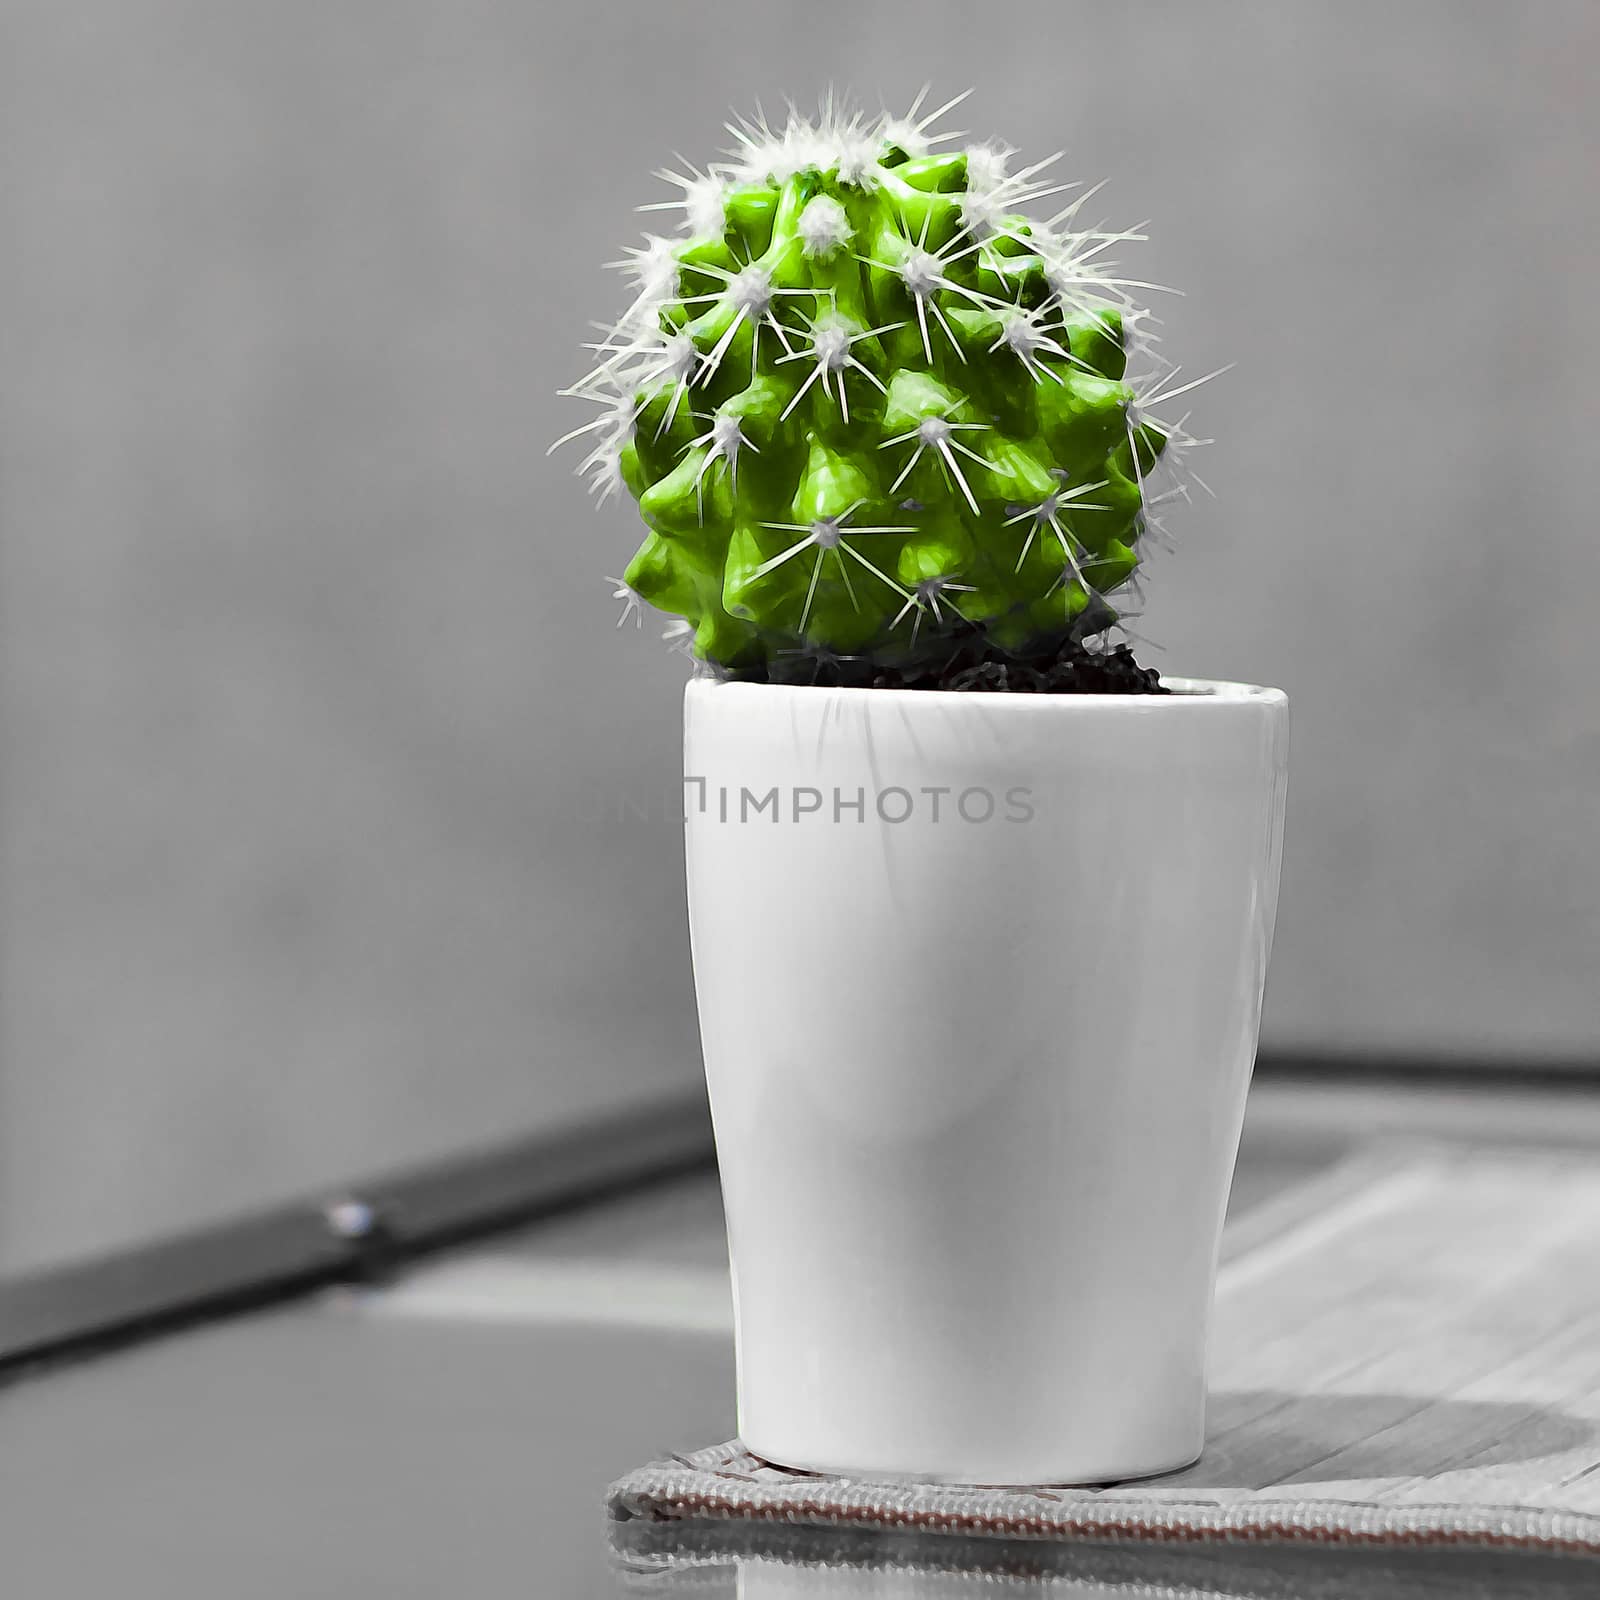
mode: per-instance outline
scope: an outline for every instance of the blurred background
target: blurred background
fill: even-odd
[[[1295,747],[1285,877],[1262,1053],[1283,1060],[1595,1066],[1600,1058],[1600,699],[1590,675],[1600,582],[1592,465],[1600,419],[1600,8],[1574,3],[1046,4],[548,6],[524,0],[83,0],[0,4],[0,1275],[73,1261],[355,1179],[692,1088],[699,1073],[676,820],[681,663],[649,626],[616,632],[608,584],[637,542],[631,507],[595,509],[548,442],[582,417],[554,392],[581,371],[580,342],[623,292],[599,266],[636,239],[662,163],[714,154],[727,113],[852,90],[869,109],[976,88],[951,122],[1098,180],[1106,220],[1152,227],[1124,264],[1187,293],[1161,301],[1166,351],[1193,375],[1238,362],[1196,398],[1193,430],[1217,440],[1199,468],[1217,493],[1172,520],[1180,548],[1153,563],[1143,633],[1163,671],[1279,684],[1294,703]]]

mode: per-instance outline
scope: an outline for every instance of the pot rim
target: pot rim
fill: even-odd
[[[1019,714],[1041,714],[1045,708],[1080,711],[1117,706],[1149,712],[1175,712],[1181,707],[1188,713],[1199,707],[1236,706],[1242,704],[1287,705],[1289,699],[1282,689],[1248,683],[1160,674],[1160,682],[1172,692],[1166,696],[1137,693],[1021,693],[986,690],[954,691],[946,689],[894,688],[767,683],[721,678],[704,671],[688,679],[685,692],[736,691],[758,695],[786,693],[803,697],[824,696],[867,703],[978,703],[987,709],[1004,707]]]

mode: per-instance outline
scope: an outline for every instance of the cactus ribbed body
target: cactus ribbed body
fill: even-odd
[[[604,403],[589,464],[605,489],[620,481],[636,499],[649,532],[625,573],[627,590],[692,625],[694,655],[728,669],[754,668],[790,653],[867,655],[885,661],[923,658],[978,628],[1001,650],[1036,651],[1055,639],[1103,629],[1117,614],[1108,599],[1134,575],[1146,526],[1144,484],[1173,431],[1144,417],[1125,370],[1134,309],[1090,263],[1107,238],[1028,220],[1015,206],[1047,190],[1033,169],[1010,178],[992,148],[931,155],[915,122],[863,125],[828,118],[821,129],[795,122],[781,136],[746,134],[738,164],[682,179],[689,237],[633,253],[641,293],[577,391]]]

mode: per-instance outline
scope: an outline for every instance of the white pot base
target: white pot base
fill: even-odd
[[[1200,1461],[1203,1451],[1188,1452],[1169,1463],[1156,1466],[1139,1465],[1125,1471],[1085,1476],[1071,1473],[1028,1479],[1001,1477],[975,1483],[965,1476],[943,1473],[905,1473],[858,1469],[832,1462],[782,1460],[762,1450],[759,1444],[741,1436],[740,1443],[754,1456],[778,1470],[847,1480],[857,1483],[879,1483],[890,1486],[939,1486],[943,1487],[1065,1489],[1103,1488],[1159,1479],[1188,1469]]]

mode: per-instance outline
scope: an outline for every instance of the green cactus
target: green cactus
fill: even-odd
[[[1150,518],[1145,480],[1181,431],[1153,420],[1127,375],[1129,345],[1143,315],[1096,262],[1111,242],[1136,235],[1072,231],[1078,200],[1049,222],[1030,221],[1018,208],[1058,189],[1034,167],[1008,176],[1005,152],[989,146],[932,154],[931,122],[911,116],[868,123],[827,110],[819,125],[793,118],[781,134],[744,124],[734,161],[670,179],[682,186],[686,238],[649,241],[629,258],[640,292],[574,393],[601,402],[601,414],[575,434],[598,434],[585,464],[603,495],[620,483],[636,498],[648,532],[617,591],[636,612],[638,599],[688,620],[694,656],[725,670],[763,670],[787,656],[855,655],[889,663],[927,659],[976,631],[998,650],[1034,654],[1116,622],[1112,597],[1134,578]]]

